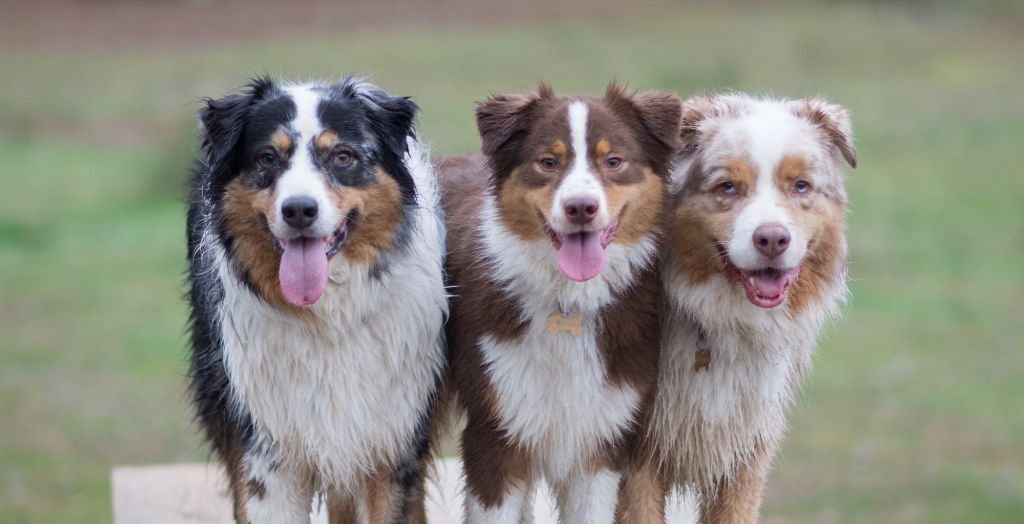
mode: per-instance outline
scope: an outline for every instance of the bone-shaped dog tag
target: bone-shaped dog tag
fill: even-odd
[[[573,336],[580,336],[583,331],[582,315],[578,314],[571,316],[565,316],[559,313],[552,313],[548,319],[548,332],[551,334],[558,334],[564,331],[568,332]]]

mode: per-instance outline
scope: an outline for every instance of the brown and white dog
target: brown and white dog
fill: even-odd
[[[448,330],[452,379],[468,423],[461,440],[467,485],[466,522],[520,523],[532,511],[533,486],[542,476],[554,487],[563,523],[612,523],[624,460],[636,432],[638,418],[652,398],[658,354],[659,288],[655,266],[658,232],[671,158],[677,146],[681,107],[676,95],[660,93],[631,94],[612,84],[603,97],[559,97],[543,84],[534,95],[495,95],[477,106],[477,120],[485,157],[446,158],[439,168],[448,222],[448,271],[453,295]]]
[[[786,410],[810,362],[810,356],[824,322],[835,315],[846,294],[846,265],[844,163],[856,165],[849,115],[844,108],[821,100],[767,100],[738,94],[695,98],[683,103],[682,152],[672,179],[673,200],[662,277],[669,301],[650,440],[657,448],[671,487],[695,489],[700,496],[702,522],[756,522],[764,481],[785,428]]]

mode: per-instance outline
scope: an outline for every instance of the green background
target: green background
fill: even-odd
[[[732,89],[794,97],[820,95],[847,106],[853,115],[860,167],[847,178],[853,204],[848,219],[853,301],[825,336],[792,417],[787,439],[770,479],[763,515],[767,522],[1013,522],[1024,513],[1024,211],[1024,9],[1014,2],[792,3],[705,3],[522,2],[489,6],[459,0],[430,8],[403,1],[338,8],[321,1],[311,8],[271,2],[41,2],[6,10],[0,26],[0,377],[0,522],[110,522],[109,471],[113,465],[204,460],[208,455],[192,424],[183,388],[186,365],[184,302],[184,180],[195,153],[194,116],[200,97],[225,95],[257,72],[293,78],[333,78],[344,72],[360,73],[394,93],[412,95],[423,108],[419,129],[436,153],[464,153],[478,146],[472,104],[493,91],[519,91],[549,80],[558,92],[601,92],[610,79],[687,94]]]

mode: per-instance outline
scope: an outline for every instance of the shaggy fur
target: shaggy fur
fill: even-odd
[[[228,471],[237,522],[268,523],[308,522],[314,496],[325,498],[334,522],[406,522],[424,519],[419,501],[430,416],[444,363],[443,322],[447,307],[442,277],[443,231],[433,172],[411,129],[417,106],[407,99],[390,96],[375,86],[347,78],[336,84],[283,84],[266,79],[255,79],[245,92],[210,101],[200,113],[203,159],[193,175],[188,224],[192,362],[190,386],[199,422]],[[319,247],[304,256],[328,256],[325,288],[320,295],[314,287],[289,287],[284,278],[316,280],[303,274],[288,276],[287,249],[313,242]],[[285,205],[297,197],[317,205],[308,225],[287,218]]]
[[[440,168],[449,228],[449,273],[452,286],[452,316],[448,325],[453,383],[468,421],[461,441],[467,481],[466,522],[518,523],[532,512],[533,487],[543,476],[556,491],[563,523],[611,523],[615,514],[617,494],[636,434],[637,423],[650,403],[656,372],[660,326],[655,263],[660,216],[671,155],[677,142],[680,105],[676,96],[658,93],[632,94],[612,85],[603,97],[558,97],[545,85],[532,95],[497,95],[478,105],[477,116],[485,157],[444,158]],[[594,275],[564,262],[560,248],[575,235],[600,235],[603,265]],[[571,203],[582,199],[590,203],[591,219],[582,226]]]
[[[810,356],[825,321],[835,316],[846,294],[846,265],[844,163],[856,164],[848,114],[842,107],[819,100],[770,100],[738,95],[693,98],[684,103],[681,160],[673,174],[673,207],[667,236],[662,279],[669,301],[653,420],[648,432],[668,486],[694,489],[700,494],[702,522],[756,522],[763,484],[785,428],[786,412],[810,362]],[[760,227],[782,228],[790,235],[779,240],[783,252],[769,256]]]

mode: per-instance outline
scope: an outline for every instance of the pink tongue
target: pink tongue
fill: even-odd
[[[754,276],[754,289],[757,294],[763,297],[775,297],[781,295],[784,289],[786,278],[784,274],[778,273],[771,276],[760,274]]]
[[[605,264],[605,254],[600,242],[600,232],[583,232],[565,235],[558,251],[557,259],[560,269],[569,279],[579,282],[587,281],[601,272]]]
[[[328,264],[325,241],[321,238],[298,238],[284,242],[284,252],[281,258],[279,276],[282,291],[286,299],[292,304],[298,306],[305,306],[316,302],[325,291],[328,274],[327,268]]]

